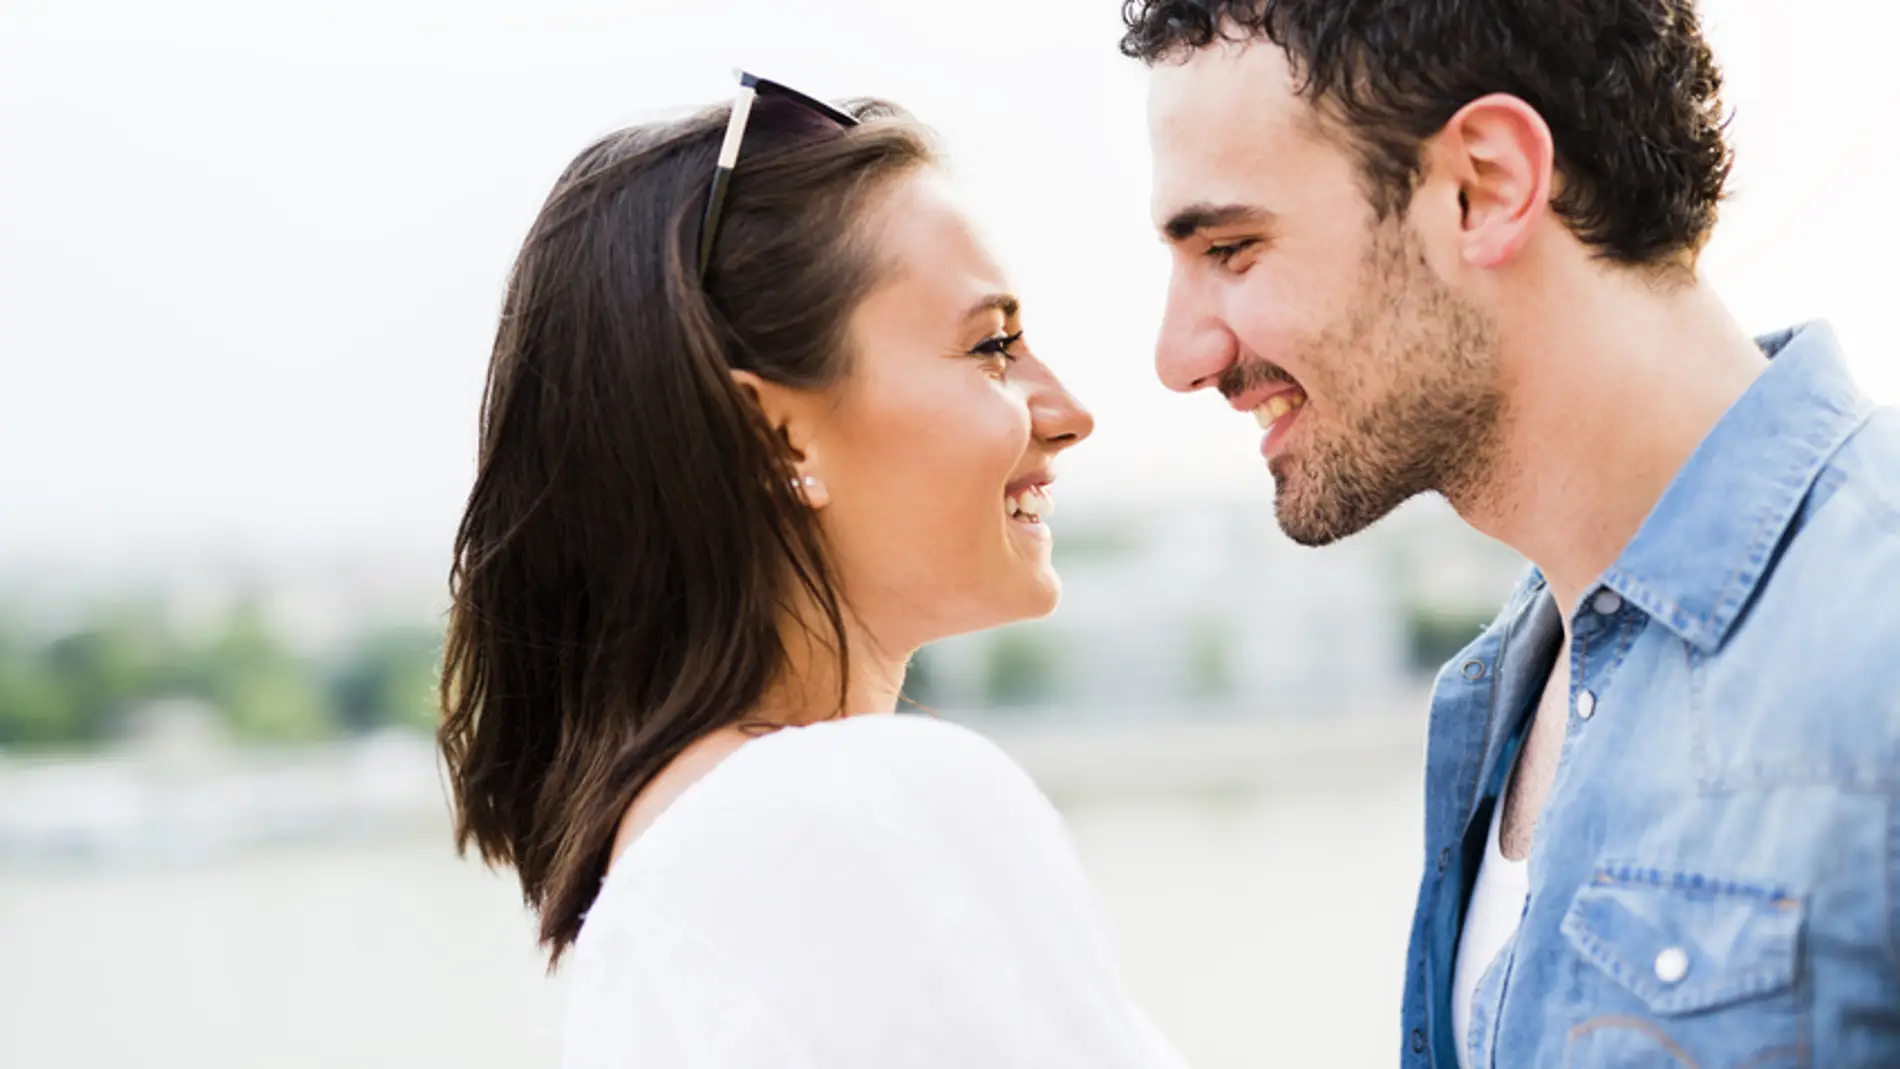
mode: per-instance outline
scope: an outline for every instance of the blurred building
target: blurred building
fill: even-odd
[[[1524,566],[1515,553],[1473,532],[1438,498],[1416,501],[1367,532],[1324,549],[1306,549],[1287,540],[1275,523],[1269,493],[1254,498],[1226,498],[1139,510],[1083,505],[1061,510],[1053,521],[1065,599],[1054,617],[939,643],[921,655],[909,690],[920,701],[946,709],[1051,705],[1073,715],[1115,718],[1186,707],[1257,716],[1380,710],[1411,699],[1420,680],[1487,621]]]

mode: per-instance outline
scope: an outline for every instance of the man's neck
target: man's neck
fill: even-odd
[[[1590,276],[1594,285],[1577,286],[1507,327],[1507,415],[1494,462],[1480,487],[1453,503],[1471,526],[1510,545],[1540,567],[1566,620],[1600,575],[1616,561],[1689,457],[1766,366],[1765,357],[1701,282],[1665,294],[1615,272]]]

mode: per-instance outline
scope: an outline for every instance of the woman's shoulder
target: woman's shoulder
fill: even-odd
[[[731,822],[755,833],[762,828],[779,833],[793,826],[809,832],[843,824],[846,831],[870,813],[883,825],[907,825],[921,831],[931,826],[981,820],[1002,811],[1048,808],[1048,802],[1023,769],[989,738],[958,724],[913,714],[872,714],[781,729],[739,745],[681,796],[667,816],[677,834],[703,835]]]
[[[980,854],[993,861],[1000,853],[1042,851],[1063,834],[1059,815],[1023,769],[989,739],[966,727],[923,716],[874,714],[778,730],[738,746],[677,797],[624,852],[609,879],[654,889],[734,879],[740,873],[802,868],[806,859],[821,859],[835,871],[912,866],[915,855],[928,854],[939,863]]]
[[[965,726],[930,715],[893,713],[849,716],[779,730],[759,739],[779,742],[781,752],[836,755],[871,752],[891,756],[906,756],[923,763],[1009,762],[1003,751],[989,738]]]
[[[1005,931],[1035,932],[1075,925],[1090,907],[1079,860],[1058,812],[1020,767],[989,739],[965,727],[920,716],[877,714],[780,730],[739,746],[683,794],[621,855],[590,914],[590,924],[628,913],[664,918],[664,927],[699,932],[723,960],[744,960],[746,972],[770,971],[778,960],[797,962],[815,938],[834,949],[848,942],[863,950],[868,969],[892,943],[937,947],[946,940],[963,944],[987,932],[998,960],[1011,958]]]
[[[781,730],[748,744],[756,773],[762,777],[789,776],[822,792],[828,788],[846,791],[890,785],[895,774],[906,784],[929,783],[933,776],[993,778],[1026,782],[1028,776],[993,740],[967,727],[931,716],[911,714],[876,714],[854,716]],[[815,783],[804,774],[814,767],[836,772],[837,776]]]

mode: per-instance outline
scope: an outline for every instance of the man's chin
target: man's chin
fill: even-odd
[[[1278,526],[1289,539],[1302,546],[1315,547],[1329,545],[1340,537],[1314,507],[1310,488],[1297,485],[1296,467],[1283,455],[1269,461],[1269,468],[1275,480],[1275,515]]]
[[[1352,502],[1324,496],[1325,487],[1313,485],[1304,476],[1297,464],[1284,457],[1278,457],[1270,465],[1276,480],[1275,513],[1278,526],[1290,540],[1302,546],[1316,548],[1330,545],[1365,530],[1392,511],[1392,507],[1378,509],[1354,508]]]
[[[1276,508],[1276,517],[1280,528],[1287,538],[1297,544],[1309,548],[1318,548],[1333,544],[1345,535],[1332,528],[1310,522],[1310,517],[1291,512],[1282,505]]]

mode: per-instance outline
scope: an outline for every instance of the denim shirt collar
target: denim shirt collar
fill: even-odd
[[[1779,547],[1826,462],[1873,411],[1872,402],[1858,391],[1845,367],[1838,341],[1828,324],[1815,322],[1757,339],[1772,362],[1723,416],[1679,472],[1616,562],[1600,581],[1705,654],[1719,649],[1773,564]]]

